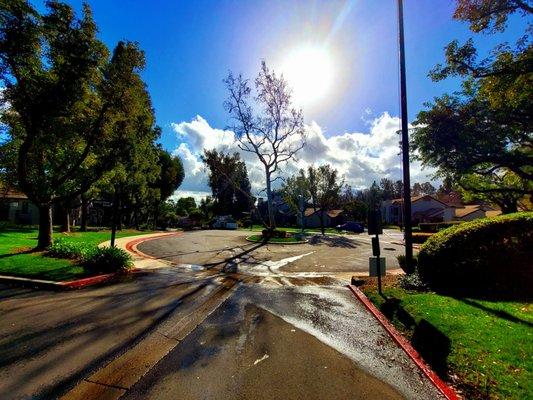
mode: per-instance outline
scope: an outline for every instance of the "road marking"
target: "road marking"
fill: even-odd
[[[256,365],[265,360],[269,358],[269,355],[268,354],[264,354],[260,359],[255,360],[253,365],[255,366]]]

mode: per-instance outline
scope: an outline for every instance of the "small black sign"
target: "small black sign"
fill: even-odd
[[[380,254],[379,237],[378,236],[371,238],[372,240],[372,247],[373,255],[375,256],[379,256]]]
[[[378,210],[373,210],[375,211],[370,211],[368,215],[368,234],[371,235],[378,234],[382,234],[381,219],[381,212]]]

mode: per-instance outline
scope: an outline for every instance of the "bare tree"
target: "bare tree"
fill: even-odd
[[[261,64],[261,69],[255,81],[256,96],[252,98],[252,90],[248,80],[239,75],[235,77],[231,72],[224,81],[229,92],[229,97],[224,103],[225,108],[231,116],[235,123],[231,128],[235,132],[238,142],[238,147],[243,151],[255,153],[262,164],[265,172],[267,198],[269,221],[269,226],[272,230],[275,226],[271,186],[275,179],[274,175],[282,164],[295,158],[296,153],[305,146],[305,134],[302,111],[293,107],[291,97],[291,90],[282,75],[278,76],[273,71],[269,70],[264,60]]]

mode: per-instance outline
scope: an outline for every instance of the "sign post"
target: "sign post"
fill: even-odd
[[[382,232],[381,221],[381,214],[379,210],[369,211],[368,220],[368,234],[371,235],[375,234],[375,237],[372,238],[372,248],[373,254],[376,258],[376,264],[378,283],[378,292],[381,296],[382,292],[381,273],[381,260],[380,255],[379,236]]]

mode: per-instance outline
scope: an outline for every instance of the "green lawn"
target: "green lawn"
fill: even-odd
[[[81,278],[87,276],[82,267],[75,265],[70,260],[52,258],[44,256],[42,252],[32,252],[31,249],[37,245],[37,229],[5,228],[0,230],[0,275],[9,275],[48,280],[63,281]],[[67,241],[82,242],[95,246],[100,243],[110,239],[110,231],[97,231],[93,232],[78,232],[66,234],[54,233],[54,238],[63,238]],[[131,230],[123,230],[117,233],[117,237],[131,236],[148,233]]]
[[[493,301],[465,298],[454,298],[427,292],[413,292],[402,289],[393,284],[383,289],[388,302],[378,295],[374,285],[362,286],[363,291],[400,330],[410,339],[412,344],[440,375],[446,379],[452,378],[467,399],[520,399],[533,398],[533,319],[531,302],[516,302]]]

